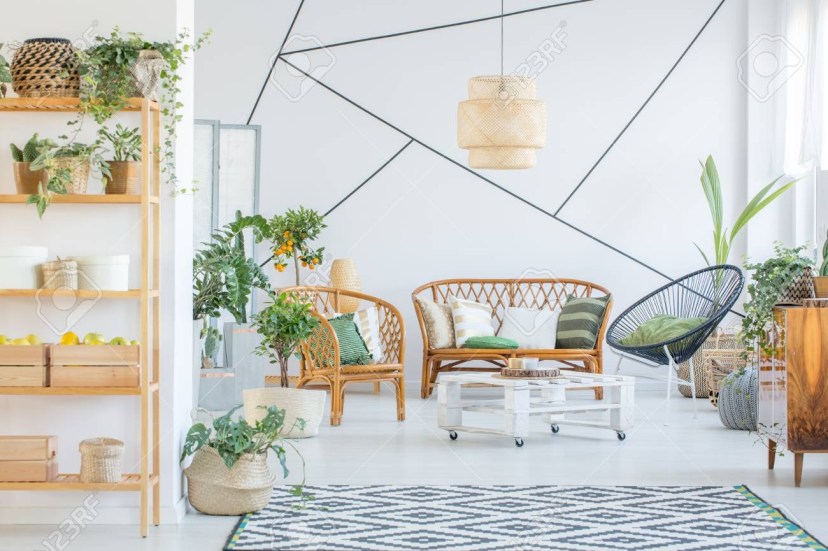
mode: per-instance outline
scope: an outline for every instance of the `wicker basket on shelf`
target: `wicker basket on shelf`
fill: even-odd
[[[110,438],[92,438],[80,442],[81,462],[80,481],[86,483],[117,483],[121,481],[123,468],[124,443],[118,440]]]
[[[67,289],[78,290],[78,265],[76,261],[72,260],[61,260],[59,257],[58,260],[45,263],[41,265],[43,280],[43,288],[52,290],[61,289]]]
[[[80,88],[77,53],[70,40],[58,38],[36,38],[27,40],[14,54],[11,65],[12,86],[16,94],[21,97],[78,97]]]

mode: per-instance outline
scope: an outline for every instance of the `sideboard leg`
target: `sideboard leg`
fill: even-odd
[[[775,441],[769,439],[768,444],[768,470],[773,470],[774,469],[777,450],[777,445]]]
[[[795,467],[795,486],[799,487],[801,486],[803,466],[804,453],[794,453]]]

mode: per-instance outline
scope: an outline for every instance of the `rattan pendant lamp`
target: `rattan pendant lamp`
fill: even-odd
[[[535,167],[536,162],[536,150],[545,146],[547,131],[547,112],[545,102],[536,99],[535,79],[513,75],[503,75],[504,0],[501,1],[500,36],[501,40],[500,75],[472,77],[468,82],[468,99],[459,103],[458,110],[458,146],[469,151],[469,167],[484,169],[523,169]]]

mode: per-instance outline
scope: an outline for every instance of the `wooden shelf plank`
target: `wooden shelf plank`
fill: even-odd
[[[0,395],[12,395],[61,396],[134,396],[141,395],[141,387],[0,387]],[[158,390],[158,383],[151,383],[149,389],[150,393],[154,392]]]
[[[0,98],[0,110],[26,112],[46,111],[47,112],[75,112],[79,110],[79,98],[45,97],[47,98]],[[123,111],[140,111],[143,100],[143,98],[129,98]],[[150,111],[159,111],[159,106],[157,102],[150,102]]]
[[[115,484],[105,483],[85,483],[81,482],[78,474],[60,474],[55,480],[48,482],[0,482],[0,491],[116,491],[139,491],[141,487],[141,474],[123,474],[121,482]],[[157,475],[150,475],[150,487],[154,486],[158,481]]]
[[[54,194],[52,197],[52,204],[88,204],[92,205],[97,204],[140,204],[142,199],[142,195],[107,195],[101,194],[97,195],[91,194]],[[21,194],[0,194],[0,204],[25,204],[28,199],[29,195]],[[151,196],[149,202],[153,204],[158,203],[159,199],[157,196]]]
[[[126,291],[116,291],[72,290],[60,289],[56,290],[50,289],[0,289],[0,298],[31,298],[35,297],[48,298],[55,296],[59,297],[63,296],[79,298],[92,299],[104,298],[105,299],[140,299],[142,294],[141,289],[134,289]],[[149,297],[157,297],[159,293],[157,290],[149,290]]]

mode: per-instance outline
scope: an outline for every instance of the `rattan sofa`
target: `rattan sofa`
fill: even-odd
[[[416,299],[420,298],[446,304],[451,296],[488,304],[492,309],[498,331],[502,325],[506,307],[556,310],[561,308],[571,294],[580,297],[610,295],[609,291],[600,285],[575,279],[538,279],[454,279],[431,282],[421,286],[411,294],[423,340],[421,398],[427,398],[433,391],[439,373],[466,369],[476,371],[498,371],[507,364],[509,358],[522,357],[532,357],[560,362],[571,368],[597,373],[603,373],[603,343],[613,299],[609,300],[594,349],[471,349],[467,348],[445,349],[435,349],[430,346],[422,313]],[[595,389],[595,399],[603,399],[602,389]],[[484,365],[469,366],[473,362]]]
[[[281,288],[280,292],[294,292],[308,300],[314,306],[314,312],[320,322],[313,334],[302,345],[302,358],[300,362],[300,374],[296,387],[301,388],[309,383],[318,382],[324,383],[331,388],[331,426],[339,425],[343,414],[346,386],[351,383],[374,383],[377,390],[379,383],[388,382],[394,385],[396,396],[397,419],[402,422],[405,418],[404,369],[403,365],[405,338],[403,318],[397,308],[384,300],[362,293],[325,287],[310,286],[304,287]],[[361,308],[376,307],[379,321],[379,329],[383,357],[376,359],[376,363],[365,365],[341,365],[338,340],[328,318],[340,312],[340,297],[352,297],[361,300]]]

